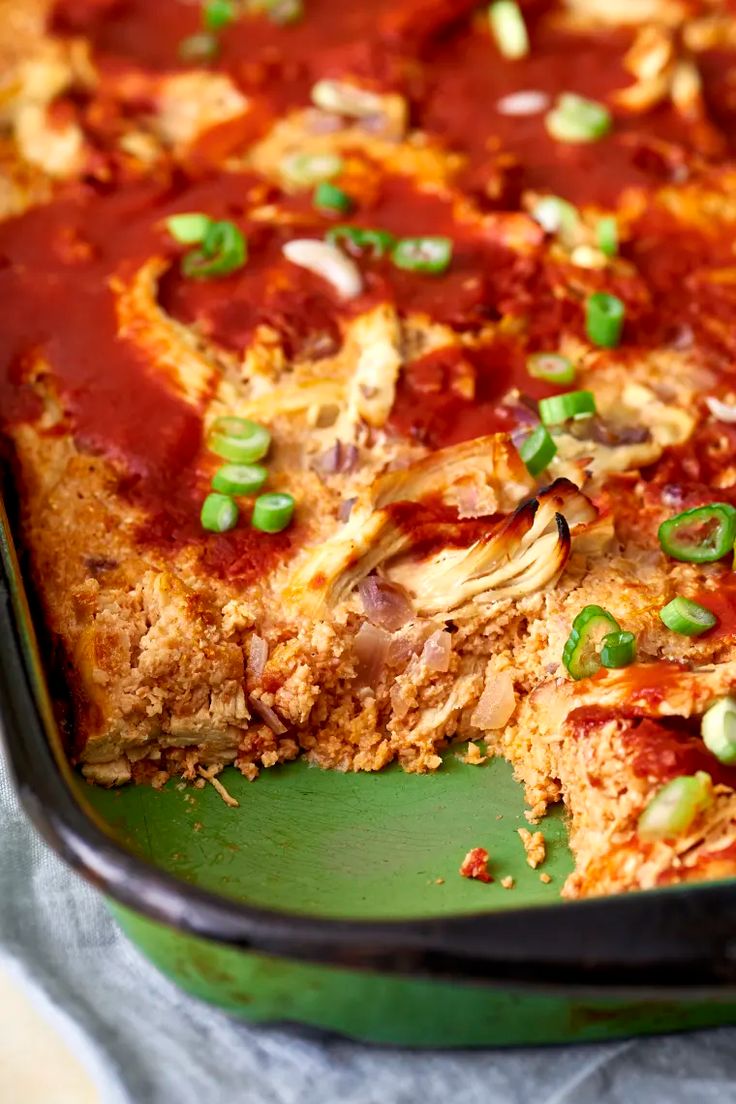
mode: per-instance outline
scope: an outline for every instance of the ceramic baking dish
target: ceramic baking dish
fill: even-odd
[[[379,774],[340,775],[311,768],[303,761],[269,771],[253,785],[231,770],[222,775],[240,808],[229,808],[210,785],[200,790],[171,781],[162,791],[131,786],[109,791],[90,786],[68,766],[50,700],[45,655],[37,636],[5,509],[0,505],[0,713],[9,758],[23,804],[42,835],[75,870],[101,889],[123,930],[158,967],[188,991],[248,1020],[300,1024],[378,1043],[433,1047],[588,1040],[736,1022],[736,884],[726,881],[575,903],[559,900],[559,887],[571,867],[562,816],[548,817],[543,826],[549,849],[549,885],[527,866],[513,827],[524,825],[522,796],[504,762],[468,767],[450,750],[443,769],[432,776],[407,775],[393,768]],[[457,868],[466,850],[482,844],[516,881],[512,890],[460,879]]]

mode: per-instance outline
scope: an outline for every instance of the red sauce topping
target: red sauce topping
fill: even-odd
[[[705,640],[717,638],[728,639],[736,639],[736,576],[733,571],[724,569],[722,576],[713,580],[714,585],[702,588],[693,595],[693,600],[704,606],[717,616],[718,622],[707,634],[703,634],[701,638]]]
[[[568,721],[578,738],[595,739],[596,730],[607,722],[619,720],[625,722],[622,739],[626,752],[626,760],[635,774],[661,784],[683,775],[691,775],[698,771],[706,771],[714,781],[736,789],[736,768],[724,765],[705,747],[699,733],[699,718],[669,717],[655,720],[649,717],[636,716],[635,708],[613,710],[597,706],[577,708],[569,716]]]
[[[516,342],[499,339],[490,346],[477,349],[450,347],[440,348],[407,366],[400,379],[390,425],[397,431],[433,448],[496,432],[508,431],[528,419],[530,424],[536,419],[532,409],[521,400],[513,404],[500,401],[513,389],[518,389],[525,396],[537,399],[554,393],[557,389],[529,376],[525,366],[526,360]]]
[[[698,771],[706,771],[715,782],[736,788],[736,768],[723,765],[705,747],[697,731],[697,721],[684,722],[676,719],[660,722],[646,718],[635,723],[624,735],[624,742],[628,749],[627,760],[636,774],[663,783],[682,775],[691,775]]]
[[[290,353],[304,353],[296,330],[312,346],[321,342],[327,331],[335,337],[338,315],[359,313],[379,301],[393,301],[401,312],[419,311],[442,323],[468,329],[498,317],[501,300],[508,310],[519,296],[514,284],[522,284],[524,263],[489,232],[456,220],[450,199],[419,189],[405,178],[388,176],[361,202],[359,211],[345,220],[352,226],[386,230],[397,236],[441,235],[450,237],[454,244],[451,268],[443,277],[420,275],[398,269],[388,258],[359,261],[365,284],[365,293],[345,306],[324,280],[287,262],[281,252],[284,243],[296,236],[322,238],[336,220],[313,211],[309,196],[281,197],[279,207],[291,220],[285,227],[253,221],[248,223],[249,263],[226,280],[199,282],[181,279],[176,273],[166,282],[161,303],[184,322],[197,322],[203,332],[231,348],[243,350],[259,323],[268,323],[286,335]],[[242,202],[236,211],[230,204],[232,215],[246,216]]]
[[[183,206],[175,187],[151,184],[128,188],[101,198],[90,188],[75,189],[69,198],[0,225],[0,343],[3,371],[0,375],[0,410],[4,419],[15,420],[31,415],[36,405],[28,373],[34,353],[49,362],[67,420],[80,447],[115,458],[127,472],[120,489],[150,516],[140,539],[166,547],[184,541],[203,541],[210,568],[244,580],[290,546],[287,533],[272,539],[244,528],[220,537],[203,537],[198,513],[211,476],[209,459],[202,461],[201,412],[171,392],[130,343],[118,338],[113,296],[107,283],[113,274],[129,276],[150,256],[177,252],[159,226],[161,218]],[[224,214],[231,211],[236,196],[241,204],[252,179],[233,177],[192,189],[185,205]]]
[[[339,347],[348,316],[379,302],[393,302],[400,313],[418,312],[471,338],[489,323],[500,323],[494,340],[458,349],[459,341],[413,361],[401,376],[390,429],[435,447],[528,422],[526,402],[553,392],[525,372],[527,351],[557,348],[561,331],[582,334],[583,296],[598,286],[621,296],[627,305],[625,340],[630,349],[679,340],[675,327],[687,327],[704,364],[727,379],[736,361],[736,284],[716,275],[733,261],[733,237],[683,225],[648,201],[622,250],[632,269],[619,276],[577,269],[549,257],[540,230],[528,222],[524,250],[511,248],[492,216],[482,221],[480,211],[516,210],[528,189],[560,194],[577,203],[612,204],[630,187],[646,189],[687,176],[697,159],[719,159],[736,133],[736,100],[730,75],[734,55],[721,50],[699,55],[706,105],[723,133],[680,116],[668,103],[640,116],[616,109],[613,133],[598,143],[568,146],[548,138],[543,111],[527,116],[509,115],[498,103],[511,93],[532,90],[552,100],[563,90],[613,104],[612,94],[633,81],[622,62],[633,32],[605,29],[584,34],[565,27],[553,5],[540,1],[525,6],[532,45],[530,56],[514,63],[501,58],[474,0],[308,0],[304,19],[283,27],[262,16],[241,18],[221,32],[220,67],[249,98],[255,109],[204,134],[186,164],[158,167],[148,182],[117,146],[129,115],[142,124],[155,105],[159,78],[181,68],[178,44],[201,28],[201,5],[170,0],[58,0],[51,24],[57,31],[89,38],[102,83],[92,92],[76,89],[52,106],[52,119],[79,121],[87,143],[86,181],[63,188],[54,203],[0,226],[0,417],[18,421],[33,415],[37,403],[28,377],[36,354],[47,360],[69,424],[82,447],[112,455],[125,473],[124,490],[151,518],[145,537],[159,543],[200,542],[213,569],[244,576],[299,537],[299,528],[274,538],[239,530],[219,538],[201,536],[197,513],[212,464],[202,451],[200,411],[167,389],[131,343],[117,336],[110,277],[126,278],[151,255],[171,258],[158,290],[162,308],[240,356],[262,323],[278,331],[287,357],[327,357]],[[452,264],[442,277],[400,271],[388,260],[360,260],[366,290],[357,300],[344,305],[325,281],[284,261],[281,246],[292,236],[322,237],[331,220],[313,210],[309,194],[288,198],[253,178],[212,170],[226,154],[239,153],[284,110],[310,104],[310,88],[318,78],[347,76],[408,98],[412,126],[460,156],[454,195],[470,197],[463,214],[457,201],[368,165],[351,223],[407,235],[447,234],[455,243]],[[160,227],[167,213],[196,209],[237,222],[249,237],[250,261],[241,271],[214,281],[185,281],[178,272],[179,249]],[[722,444],[703,440],[663,460],[650,474],[656,486],[679,485],[693,499],[713,484],[724,462]],[[275,200],[292,221],[288,229],[252,218],[254,207]]]
[[[484,10],[472,16],[475,0],[359,0],[336,9],[332,0],[310,0],[305,18],[287,26],[276,26],[265,16],[236,20],[221,36],[220,65],[272,115],[308,103],[311,86],[321,77],[357,76],[379,88],[400,90],[411,102],[415,124],[468,154],[470,183],[481,183],[500,146],[513,157],[512,190],[528,187],[562,194],[573,201],[612,203],[624,188],[661,182],[682,170],[682,158],[661,153],[663,144],[707,150],[714,140],[667,106],[644,115],[618,111],[615,133],[600,143],[562,146],[548,137],[541,113],[523,118],[498,111],[497,102],[511,92],[529,89],[545,93],[552,102],[560,92],[570,91],[605,102],[612,93],[634,83],[621,61],[633,38],[631,31],[606,29],[587,35],[559,27],[559,19],[545,14],[548,4],[526,6],[532,49],[526,59],[504,60],[492,42]],[[179,66],[179,42],[200,29],[198,4],[150,3],[146,0],[60,0],[56,8],[55,27],[90,37],[104,65],[130,64],[165,71]],[[732,60],[726,51],[708,54],[706,70],[709,103],[728,134],[736,115],[728,74]]]

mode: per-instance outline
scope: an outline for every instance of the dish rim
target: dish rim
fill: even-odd
[[[338,919],[254,906],[186,882],[124,847],[73,791],[71,767],[64,756],[11,528],[0,488],[0,730],[20,801],[40,833],[64,861],[111,899],[151,920],[191,935],[252,952],[323,965],[466,983],[527,987],[541,990],[628,996],[638,1000],[727,998],[736,992],[736,880],[658,889],[610,897],[420,919]]]

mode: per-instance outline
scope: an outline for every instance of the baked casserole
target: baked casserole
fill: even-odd
[[[576,867],[563,892],[578,897],[736,873],[736,159],[736,16],[729,4],[696,0],[569,0],[565,3],[449,0],[81,0],[0,0],[0,424],[20,503],[20,529],[56,658],[69,690],[70,755],[90,781],[106,785],[210,777],[232,764],[247,777],[301,754],[323,769],[376,771],[396,760],[408,771],[434,771],[451,741],[468,741],[468,761],[503,755],[524,785],[532,823],[557,801],[566,803]]]

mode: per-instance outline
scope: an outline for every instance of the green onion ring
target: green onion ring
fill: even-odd
[[[449,266],[452,258],[453,248],[452,240],[446,237],[438,236],[428,236],[424,237],[403,238],[398,241],[392,253],[392,261],[399,269],[426,274],[442,274]]]
[[[203,31],[192,35],[182,40],[178,47],[178,56],[183,62],[200,63],[211,63],[218,57],[220,50],[219,38],[214,33]]]
[[[625,316],[625,307],[622,301],[614,295],[602,292],[593,293],[587,300],[585,308],[586,328],[587,335],[591,342],[600,347],[614,347],[619,344],[623,328]]]
[[[610,112],[604,105],[573,93],[562,93],[553,108],[545,118],[546,128],[551,137],[558,141],[568,143],[577,143],[594,142],[608,134],[612,125],[612,118]]]
[[[562,658],[563,663],[573,679],[577,680],[592,676],[601,668],[600,647],[603,640],[611,634],[617,634],[621,632],[618,622],[606,609],[594,604],[584,607],[574,619],[569,636],[564,646]]]
[[[529,356],[526,365],[529,376],[560,386],[574,383],[575,377],[575,369],[571,360],[563,355],[552,352],[537,352]]]
[[[263,458],[268,452],[271,441],[271,435],[265,427],[248,419],[229,416],[215,419],[207,438],[207,446],[210,451],[234,463],[251,464]]]
[[[703,563],[715,562],[733,552],[736,539],[736,509],[728,503],[717,502],[687,510],[663,522],[658,529],[658,538],[663,551],[672,558],[682,562]]]
[[[596,405],[594,395],[588,390],[579,390],[545,398],[539,401],[539,412],[541,421],[546,425],[559,425],[571,419],[578,419],[596,414]]]
[[[212,478],[212,486],[215,491],[232,496],[243,496],[256,494],[263,488],[268,476],[267,469],[261,465],[248,463],[244,464],[229,463],[220,467]]]
[[[190,251],[182,258],[181,267],[183,275],[189,278],[204,279],[227,275],[242,267],[247,259],[247,243],[245,237],[236,225],[227,221],[212,221],[208,227],[199,249]]]
[[[182,244],[198,244],[202,242],[212,222],[211,218],[205,214],[198,212],[182,213],[173,215],[166,219],[165,224],[168,231],[175,240]]]
[[[207,0],[203,9],[203,24],[208,31],[217,31],[235,21],[237,17],[237,9],[233,0]]]
[[[682,596],[677,596],[659,611],[659,617],[667,628],[681,635],[692,636],[697,636],[711,629],[716,625],[718,620],[715,614],[705,607]]]
[[[368,255],[375,259],[379,259],[388,254],[394,249],[397,239],[387,231],[372,229],[365,229],[348,225],[339,225],[330,229],[325,236],[325,240],[330,244],[335,245],[356,256]]]
[[[490,28],[499,50],[504,57],[511,60],[517,60],[529,54],[529,40],[523,14],[518,4],[513,0],[497,0],[488,7],[488,16]]]
[[[706,772],[699,771],[694,775],[674,778],[661,787],[640,816],[638,822],[638,835],[643,840],[652,841],[677,838],[685,834],[701,812],[706,810],[712,804],[712,780]]]
[[[704,713],[701,723],[701,735],[706,748],[722,763],[730,766],[736,764],[736,699],[730,696],[726,696],[712,704]]]
[[[616,669],[628,666],[634,662],[636,653],[636,639],[633,633],[626,631],[608,633],[603,639],[600,654],[600,660],[603,667]]]
[[[547,429],[543,426],[537,426],[525,439],[519,448],[519,454],[527,469],[532,476],[536,476],[546,468],[557,453],[557,447]]]
[[[205,499],[201,511],[200,519],[202,526],[205,530],[220,533],[233,529],[237,524],[239,516],[238,506],[230,496],[217,493],[211,493]]]
[[[281,532],[290,524],[294,513],[295,503],[294,499],[289,493],[279,493],[271,492],[260,496],[255,500],[251,522],[253,527],[263,532],[272,533]]]
[[[596,227],[596,239],[598,248],[606,257],[612,257],[616,255],[618,251],[619,238],[618,231],[618,223],[616,218],[612,216],[607,216],[598,220]]]
[[[314,205],[319,209],[344,213],[349,212],[353,206],[353,202],[350,196],[341,189],[326,181],[317,184],[314,194]]]

